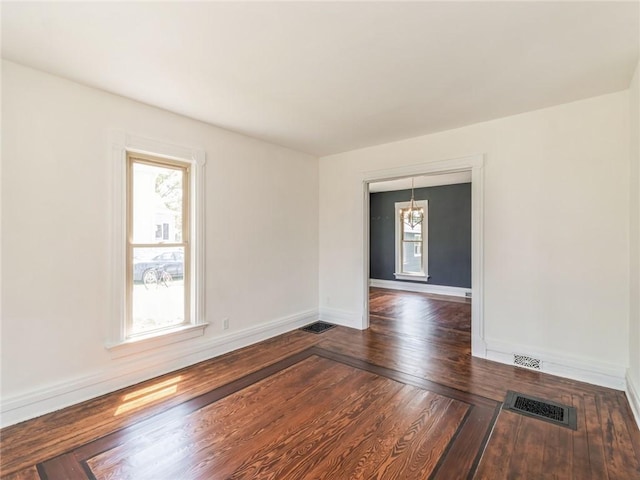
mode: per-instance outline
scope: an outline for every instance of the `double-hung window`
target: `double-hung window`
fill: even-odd
[[[409,225],[405,220],[405,214],[410,206],[410,202],[399,202],[395,203],[395,255],[396,260],[394,275],[396,279],[405,280],[424,281],[428,280],[428,200],[415,201],[415,205],[422,211],[423,217],[422,222],[414,226]]]
[[[190,167],[188,163],[132,153],[127,153],[127,272],[126,327],[127,337],[133,337],[184,325],[190,323],[190,290],[191,286],[190,263],[191,252],[190,247]]]
[[[113,357],[128,355],[202,335],[206,326],[204,311],[204,174],[205,154],[203,150],[173,145],[119,131],[112,131],[114,199],[112,294],[113,300],[112,321],[107,346]]]

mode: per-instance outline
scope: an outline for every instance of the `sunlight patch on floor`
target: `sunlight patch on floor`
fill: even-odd
[[[148,405],[148,404],[176,393],[178,385],[183,376],[176,376],[150,386],[142,388],[128,394],[123,397],[123,402],[115,411],[114,416]]]

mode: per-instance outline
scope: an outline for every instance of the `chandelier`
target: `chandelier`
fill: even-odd
[[[416,206],[414,196],[414,178],[412,178],[411,197],[410,204],[408,209],[404,209],[402,214],[404,223],[413,229],[418,225],[422,223],[424,216],[422,209]]]

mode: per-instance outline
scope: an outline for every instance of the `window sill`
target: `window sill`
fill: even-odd
[[[398,273],[394,273],[395,278],[398,280],[407,280],[414,281],[427,282],[429,278],[429,276],[425,274],[416,274]]]
[[[208,324],[207,322],[202,324],[182,326],[169,330],[162,331],[112,344],[106,345],[107,350],[111,353],[111,359],[115,359],[151,350],[171,344],[191,339],[204,335],[204,331]]]

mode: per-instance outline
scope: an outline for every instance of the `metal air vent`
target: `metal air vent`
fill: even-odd
[[[331,324],[324,322],[315,322],[315,323],[308,325],[304,327],[300,328],[300,330],[304,331],[318,334],[330,329],[336,326],[336,325]]]
[[[502,408],[558,425],[570,428],[574,430],[577,430],[577,412],[575,407],[564,405],[511,391],[508,391],[504,404]]]
[[[541,370],[541,360],[536,358],[525,355],[519,354],[514,354],[514,365],[526,368],[537,370]]]

